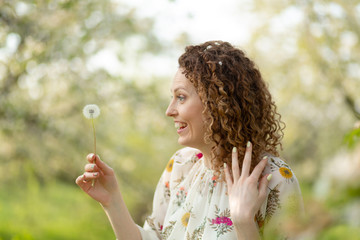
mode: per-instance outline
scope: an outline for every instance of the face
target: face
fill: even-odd
[[[177,72],[173,80],[171,88],[171,92],[173,97],[166,111],[166,115],[174,118],[175,127],[179,136],[178,142],[179,144],[199,149],[202,149],[205,145],[204,139],[205,129],[202,112],[204,107],[196,90],[192,83],[188,80],[182,72],[181,67]]]

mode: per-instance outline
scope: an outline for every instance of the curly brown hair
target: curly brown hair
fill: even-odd
[[[269,153],[275,156],[280,156],[277,149],[278,145],[282,149],[281,141],[285,125],[281,120],[281,116],[277,113],[276,106],[272,98],[267,86],[255,64],[247,57],[243,51],[234,47],[229,42],[215,41],[209,41],[199,45],[187,46],[184,53],[179,58],[179,65],[185,75],[194,85],[204,106],[205,124],[208,128],[205,135],[205,143],[215,142],[215,145],[212,150],[213,155],[217,157],[210,160],[218,175],[225,161],[231,169],[231,156],[232,148],[236,146],[239,153],[239,167],[242,168],[242,160],[244,156],[247,141],[251,141],[253,147],[251,172],[259,162],[265,153]]]

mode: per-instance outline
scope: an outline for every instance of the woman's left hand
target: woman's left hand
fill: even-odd
[[[267,197],[266,191],[268,184],[268,175],[263,176],[259,181],[259,179],[267,163],[267,157],[265,157],[261,160],[250,174],[250,169],[252,157],[252,144],[248,142],[242,166],[241,176],[240,173],[237,151],[235,147],[232,154],[232,175],[226,166],[224,170],[228,189],[230,213],[235,226],[245,226],[254,223],[255,214],[256,214]]]

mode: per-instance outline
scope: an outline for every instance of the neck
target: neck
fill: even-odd
[[[214,157],[211,151],[211,147],[207,145],[208,146],[202,147],[204,148],[199,148],[199,149],[202,153],[203,154],[203,158],[204,164],[207,168],[212,169],[211,159]]]
[[[211,155],[209,155],[203,154],[204,161],[203,159],[204,163],[204,164],[208,169],[212,169],[212,165],[210,161],[211,161]]]

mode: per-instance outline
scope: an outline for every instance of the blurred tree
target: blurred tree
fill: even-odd
[[[355,121],[360,118],[360,99],[358,95],[360,70],[360,41],[360,1],[339,0],[335,1],[324,0],[316,1],[270,1],[256,0],[254,6],[254,10],[258,16],[259,22],[254,34],[249,48],[264,74],[264,78],[270,82],[270,87],[287,124],[285,135],[285,158],[291,160],[299,160],[307,170],[302,172],[309,180],[313,180],[317,175],[320,168],[313,168],[314,164],[321,167],[322,161],[332,157],[342,143],[343,136],[352,129]]]
[[[348,145],[356,147],[360,138],[358,121],[360,117],[360,99],[359,95],[360,83],[360,2],[356,0],[334,0],[274,1],[256,0],[253,9],[258,16],[259,24],[254,31],[249,49],[259,65],[266,80],[270,82],[270,88],[286,123],[284,146],[284,158],[292,162],[303,189],[307,212],[307,225],[302,228],[298,236],[308,239],[337,239],[341,236],[357,236],[359,225],[359,211],[359,184],[356,176],[359,166],[359,151],[349,150],[343,144],[344,137]],[[317,201],[324,208],[323,213],[314,210],[312,204]],[[302,226],[299,221],[294,226]]]
[[[139,56],[145,53],[159,54],[164,49],[152,31],[153,20],[138,17],[135,10],[118,1],[95,1],[46,0],[32,1],[6,0],[0,2],[0,140],[2,144],[0,151],[0,181],[10,185],[34,176],[41,183],[54,180],[59,180],[74,184],[74,180],[83,170],[87,153],[92,151],[91,124],[82,117],[82,108],[87,104],[93,103],[98,104],[102,112],[96,123],[98,138],[98,153],[117,170],[127,199],[132,199],[130,206],[138,222],[151,203],[153,188],[163,168],[176,147],[176,142],[165,137],[170,121],[165,122],[164,112],[168,101],[161,95],[163,80],[153,81],[150,76],[142,76],[137,69]],[[139,76],[144,77],[141,81],[135,81]]]

